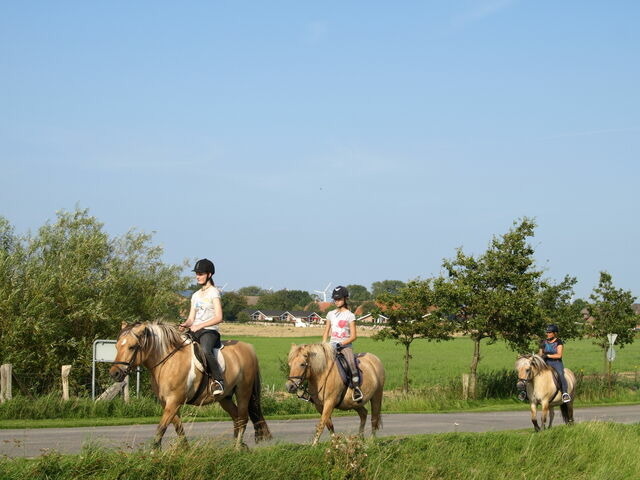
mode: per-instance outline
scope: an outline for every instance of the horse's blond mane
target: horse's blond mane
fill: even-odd
[[[543,358],[536,354],[520,355],[516,362],[516,368],[518,369],[523,367],[529,364],[532,370],[533,376],[537,375],[546,370],[552,369],[546,363]]]
[[[120,332],[120,336],[128,333],[138,327],[143,327],[138,333],[138,335],[146,330],[147,334],[141,339],[141,346],[143,350],[154,350],[164,356],[174,349],[179,347],[185,343],[185,335],[178,331],[175,325],[167,322],[159,321],[143,322],[138,324],[128,325]]]
[[[316,344],[295,345],[290,351],[288,358],[289,363],[297,356],[300,354],[305,355],[309,364],[310,371],[315,374],[319,374],[325,371],[329,363],[329,360],[333,358],[334,354],[333,347],[328,343],[314,343]]]

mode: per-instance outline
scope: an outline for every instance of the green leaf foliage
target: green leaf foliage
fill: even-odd
[[[591,321],[586,328],[586,335],[594,339],[594,343],[604,349],[608,347],[607,335],[612,332],[618,335],[615,344],[621,348],[634,341],[634,333],[633,329],[639,323],[638,316],[633,312],[632,305],[636,298],[631,292],[616,288],[613,284],[612,277],[608,272],[601,272],[598,286],[594,288],[593,292],[590,296],[591,301],[587,307],[591,317]]]
[[[165,265],[161,260],[162,248],[151,244],[151,235],[132,231],[120,237],[110,238],[99,221],[85,210],[77,209],[72,212],[62,211],[57,213],[56,222],[43,225],[35,235],[16,236],[5,219],[0,220],[0,363],[12,363],[21,388],[38,393],[47,392],[58,385],[61,365],[72,365],[72,383],[81,390],[90,385],[93,340],[115,338],[122,322],[143,321],[164,317],[177,318],[182,299],[177,293],[186,286],[180,275],[181,267]]]

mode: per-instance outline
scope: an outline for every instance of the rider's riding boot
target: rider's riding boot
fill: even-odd
[[[356,377],[352,377],[352,381],[351,386],[353,390],[352,397],[353,401],[358,402],[362,401],[363,397],[363,393],[359,387],[359,377],[355,376]]]
[[[567,393],[563,393],[562,395],[562,399],[563,403],[567,403],[571,402],[571,398],[569,394]]]
[[[208,364],[208,368],[210,373],[209,377],[213,379],[213,381],[210,385],[210,394],[214,396],[222,394],[224,390],[224,377],[221,371],[218,363],[216,359],[212,356],[207,356]]]

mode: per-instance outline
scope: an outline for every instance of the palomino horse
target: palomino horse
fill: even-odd
[[[365,353],[358,357],[362,373],[361,388],[364,398],[359,402],[352,401],[352,390],[344,385],[337,364],[333,347],[327,343],[292,345],[288,358],[290,371],[286,387],[290,393],[295,393],[299,390],[305,391],[302,397],[306,394],[317,410],[321,414],[321,418],[316,428],[313,444],[317,444],[325,425],[333,436],[335,432],[331,417],[332,411],[336,408],[343,410],[355,409],[360,417],[359,433],[363,436],[367,415],[366,402],[371,401],[371,422],[373,436],[382,425],[380,416],[385,376],[384,368],[378,357],[370,353]]]
[[[572,371],[566,368],[564,370],[570,396],[572,400],[567,403],[563,403],[561,398],[562,394],[554,379],[554,369],[546,364],[543,358],[535,354],[519,356],[515,365],[518,376],[518,389],[525,390],[530,401],[531,419],[536,431],[545,428],[547,416],[550,418],[547,428],[551,428],[554,417],[554,406],[560,405],[564,423],[573,424],[573,399],[576,382],[575,376]],[[542,405],[542,427],[538,426],[536,405]]]
[[[117,340],[117,354],[110,371],[111,378],[121,382],[137,365],[143,365],[150,371],[152,387],[164,410],[155,435],[154,447],[158,449],[169,423],[173,423],[180,440],[186,442],[183,426],[179,414],[182,404],[204,405],[217,401],[233,420],[236,449],[243,445],[243,437],[249,417],[254,425],[256,442],[272,438],[263,416],[260,401],[261,390],[258,360],[252,345],[241,342],[228,342],[221,351],[226,366],[224,393],[213,398],[209,392],[209,377],[203,373],[201,364],[194,355],[194,344],[191,338],[178,331],[174,325],[157,322],[146,322],[129,325],[124,324]],[[235,394],[236,404],[231,398]]]

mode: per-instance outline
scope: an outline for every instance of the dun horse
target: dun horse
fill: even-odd
[[[371,422],[373,436],[382,425],[381,418],[381,408],[385,375],[384,369],[378,357],[370,353],[366,353],[359,357],[360,367],[362,371],[361,384],[363,399],[359,402],[354,402],[351,395],[353,391],[343,383],[337,364],[333,347],[327,343],[317,343],[319,344],[293,345],[288,356],[288,362],[290,371],[286,387],[290,393],[295,393],[301,389],[322,416],[316,428],[313,444],[317,443],[326,425],[332,436],[335,432],[331,417],[334,408],[345,410],[351,409],[356,410],[360,418],[359,434],[363,435],[368,412],[364,405],[369,401],[371,402]]]
[[[159,322],[146,322],[123,326],[116,344],[117,354],[109,373],[117,381],[122,381],[137,365],[143,365],[150,371],[153,389],[164,410],[155,436],[154,447],[159,448],[164,434],[169,424],[173,423],[180,440],[185,441],[184,430],[179,413],[182,404],[204,405],[217,401],[233,420],[236,449],[243,445],[243,437],[249,417],[254,425],[256,442],[272,438],[263,416],[260,401],[261,390],[258,361],[253,346],[242,342],[227,342],[221,351],[225,366],[225,392],[215,398],[210,395],[208,385],[209,381],[194,353],[194,344],[191,339],[177,330],[175,326]],[[235,395],[236,403],[231,399]]]
[[[531,419],[536,431],[544,430],[548,415],[549,421],[547,428],[551,428],[554,417],[554,406],[560,406],[564,422],[569,424],[573,423],[573,399],[576,382],[575,376],[572,371],[566,368],[564,370],[570,396],[572,400],[567,403],[562,403],[562,392],[554,378],[554,369],[546,364],[542,357],[535,354],[523,355],[518,358],[515,365],[518,376],[518,389],[525,390],[530,401]],[[542,427],[537,422],[537,405],[542,406]]]

